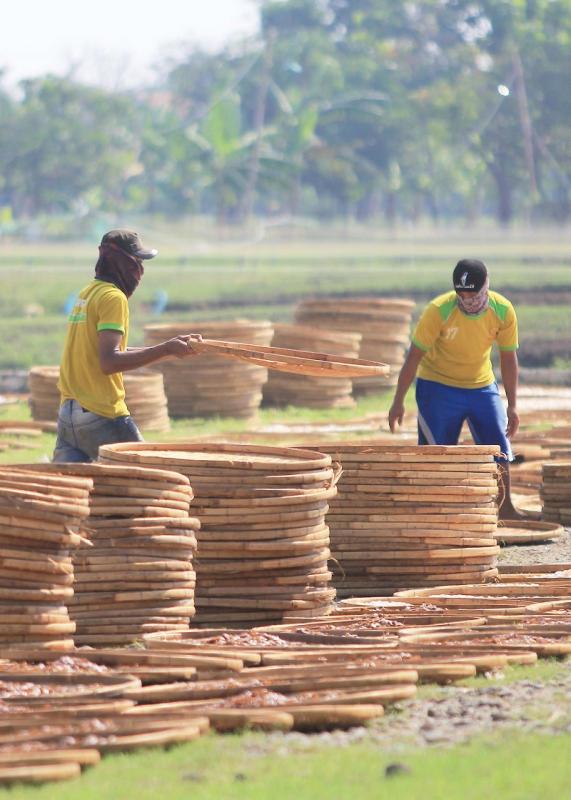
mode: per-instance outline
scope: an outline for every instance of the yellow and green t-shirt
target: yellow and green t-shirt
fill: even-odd
[[[128,334],[129,312],[127,299],[124,293],[111,283],[95,279],[81,291],[70,316],[60,369],[59,387],[62,401],[75,399],[87,410],[112,419],[129,413],[125,402],[125,392],[121,373],[107,375],[101,370],[98,347],[98,333],[107,329],[122,332],[121,350],[126,350]]]
[[[412,343],[425,352],[418,369],[418,377],[452,386],[466,388],[478,388],[489,385],[495,380],[490,357],[492,345],[496,342],[500,350],[516,350],[518,346],[517,318],[511,302],[497,292],[489,291],[489,306],[478,315],[467,315],[459,308],[455,291],[450,291],[432,300],[422,314],[412,338]]]

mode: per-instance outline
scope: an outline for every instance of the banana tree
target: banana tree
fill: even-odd
[[[271,145],[271,138],[275,131],[270,127],[257,131],[251,130],[243,131],[239,96],[234,94],[213,105],[201,122],[186,129],[186,137],[194,147],[195,156],[199,159],[201,168],[196,187],[198,191],[204,193],[206,205],[213,208],[220,222],[236,219],[243,194],[246,190],[253,149],[258,146],[258,175],[260,183],[283,183],[289,167],[287,160]]]

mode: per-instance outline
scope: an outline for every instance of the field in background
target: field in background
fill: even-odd
[[[571,233],[558,231],[419,231],[390,235],[354,227],[329,231],[317,227],[292,231],[290,239],[282,229],[249,232],[249,236],[209,230],[155,228],[140,224],[146,240],[160,248],[160,258],[148,265],[143,282],[131,302],[131,345],[142,344],[143,326],[151,321],[188,320],[189,330],[196,330],[200,320],[244,317],[291,321],[296,301],[310,295],[385,295],[414,297],[420,304],[449,287],[451,270],[458,257],[482,257],[490,267],[493,287],[515,301],[521,322],[522,362],[531,366],[569,359],[565,343],[571,340],[571,322],[568,310],[571,295]],[[91,279],[97,244],[17,244],[0,241],[0,370],[58,363],[66,325],[65,303]],[[166,312],[159,314],[153,309],[166,300]]]
[[[348,409],[262,408],[254,422],[231,418],[213,418],[208,420],[200,418],[172,420],[172,429],[166,433],[155,433],[149,430],[142,431],[147,440],[165,442],[230,436],[234,438],[243,436],[246,441],[271,444],[299,442],[307,438],[307,432],[303,432],[309,425],[339,426],[339,436],[348,435],[353,438],[367,438],[381,428],[387,430],[387,412],[392,399],[392,391],[360,398],[354,408]],[[0,464],[30,463],[50,460],[54,449],[55,434],[47,433],[31,437],[4,435],[0,429],[0,442],[17,442],[18,449],[10,447],[5,450],[0,449]],[[0,422],[31,420],[28,404],[23,400],[0,406]],[[406,418],[407,425],[415,425],[413,390],[407,396],[407,406],[411,412]],[[290,432],[291,425],[295,431]]]

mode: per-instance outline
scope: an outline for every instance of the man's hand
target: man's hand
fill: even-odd
[[[187,346],[189,347],[190,351],[190,355],[197,355],[199,354],[197,350],[193,349],[192,344],[194,342],[201,342],[203,337],[199,334],[190,334],[182,338],[185,338],[187,342]]]
[[[395,429],[396,425],[401,426],[403,422],[404,413],[405,413],[404,403],[399,401],[395,400],[392,405],[389,411],[388,416],[388,421],[389,427],[392,433],[395,433]]]
[[[177,336],[165,342],[165,348],[169,356],[173,356],[179,358],[183,358],[199,354],[192,347],[192,341],[201,341],[202,337],[198,334],[189,334],[191,335]]]
[[[508,406],[507,411],[507,416],[508,420],[507,424],[506,433],[507,437],[510,439],[517,433],[519,426],[519,416],[516,409]]]

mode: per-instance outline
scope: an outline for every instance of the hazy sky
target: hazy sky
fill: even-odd
[[[77,66],[81,78],[106,85],[131,85],[142,82],[152,74],[150,67],[164,56],[177,51],[181,42],[194,42],[212,48],[257,29],[258,17],[256,0],[160,0],[151,4],[136,0],[3,0],[0,27],[0,67],[6,71],[6,82],[12,85],[22,78],[35,76],[50,71],[60,74],[66,72],[72,64]]]

